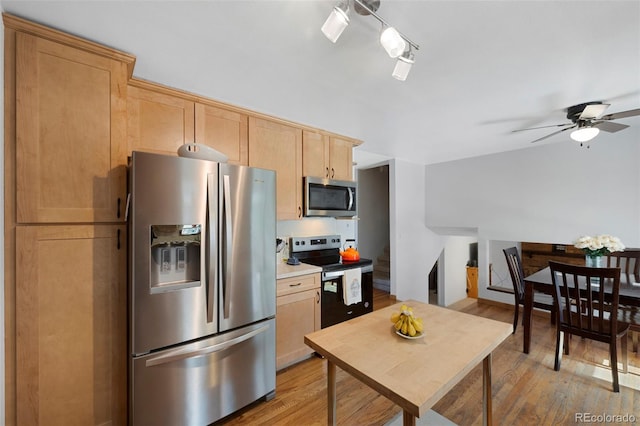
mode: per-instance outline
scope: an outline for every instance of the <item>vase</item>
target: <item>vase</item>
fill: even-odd
[[[594,267],[601,268],[605,266],[604,256],[598,256],[586,255],[585,260],[585,265],[588,267]]]
[[[586,255],[585,260],[585,264],[588,268],[589,267],[601,268],[605,266],[604,256],[598,256]],[[594,285],[599,285],[600,283],[600,278],[591,278],[591,284]]]

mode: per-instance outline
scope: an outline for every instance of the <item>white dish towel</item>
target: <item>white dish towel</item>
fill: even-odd
[[[361,268],[352,268],[345,270],[343,281],[343,298],[345,305],[349,305],[359,303],[362,301],[361,274]]]

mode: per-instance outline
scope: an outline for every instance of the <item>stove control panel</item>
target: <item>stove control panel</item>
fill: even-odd
[[[326,236],[300,237],[290,237],[290,247],[292,252],[296,252],[316,250],[320,250],[342,248],[340,235],[330,235]]]

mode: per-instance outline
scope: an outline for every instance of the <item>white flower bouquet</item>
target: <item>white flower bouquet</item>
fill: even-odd
[[[575,247],[583,250],[586,255],[591,256],[602,256],[613,252],[624,251],[625,247],[619,238],[608,235],[598,235],[594,237],[588,236],[583,236],[577,239],[574,244]]]

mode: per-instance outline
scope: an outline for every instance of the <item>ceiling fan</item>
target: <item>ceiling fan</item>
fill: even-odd
[[[599,101],[595,101],[576,105],[567,108],[567,118],[572,122],[561,124],[515,130],[512,132],[518,132],[528,130],[557,127],[561,127],[561,129],[531,142],[532,143],[538,142],[568,130],[575,129],[570,135],[572,139],[580,143],[581,146],[595,137],[602,130],[607,132],[614,133],[629,127],[628,125],[611,122],[613,120],[640,115],[640,108],[606,115],[602,115],[610,105]]]

